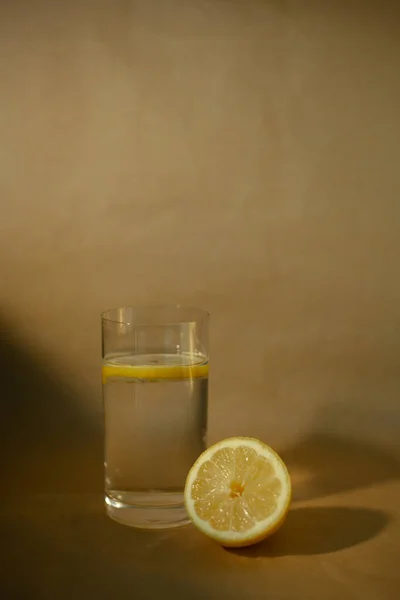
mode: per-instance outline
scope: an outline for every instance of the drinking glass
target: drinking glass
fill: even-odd
[[[193,463],[206,446],[208,388],[208,313],[200,309],[177,306],[173,307],[127,307],[108,310],[102,314],[102,380],[105,421],[105,499],[107,511],[110,517],[122,523],[142,528],[165,528],[177,526],[188,522],[183,502],[183,493],[186,476]]]

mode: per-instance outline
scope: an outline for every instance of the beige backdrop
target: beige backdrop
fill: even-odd
[[[317,435],[340,436],[344,444],[360,441],[370,448],[398,448],[399,426],[400,290],[398,261],[400,249],[399,154],[400,59],[399,12],[394,3],[211,0],[28,2],[2,1],[0,11],[0,47],[1,325],[4,338],[2,366],[8,388],[4,432],[12,450],[17,439],[29,453],[17,452],[18,469],[10,468],[12,478],[34,456],[40,457],[29,475],[37,486],[101,489],[101,404],[99,378],[100,346],[99,311],[112,306],[139,303],[184,303],[207,308],[212,314],[211,356],[210,441],[232,434],[259,435],[280,449],[307,445]],[[62,478],[54,473],[55,460],[63,461]]]

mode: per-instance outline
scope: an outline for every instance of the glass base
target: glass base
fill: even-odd
[[[180,527],[186,525],[190,522],[186,510],[182,501],[175,504],[161,505],[155,503],[151,505],[151,496],[146,499],[148,503],[145,504],[141,502],[137,504],[131,503],[126,503],[106,495],[105,497],[106,511],[109,517],[122,524],[141,529],[167,529]]]

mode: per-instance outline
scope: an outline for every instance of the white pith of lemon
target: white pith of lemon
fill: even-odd
[[[282,525],[289,508],[291,497],[291,487],[290,476],[284,463],[272,448],[254,438],[236,437],[223,440],[208,448],[195,462],[187,477],[184,496],[186,509],[191,520],[198,529],[224,546],[231,547],[247,546],[259,542],[273,533]]]

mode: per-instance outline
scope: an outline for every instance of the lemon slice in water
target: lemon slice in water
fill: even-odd
[[[204,378],[208,377],[209,366],[207,362],[188,362],[186,358],[187,365],[184,360],[179,365],[179,357],[175,356],[175,362],[170,364],[164,361],[154,364],[146,364],[145,358],[135,357],[139,360],[139,364],[129,364],[129,360],[109,361],[105,362],[102,367],[102,380],[103,384],[115,379],[154,381],[165,379],[177,380],[181,379]]]

